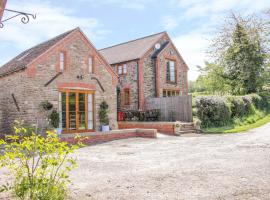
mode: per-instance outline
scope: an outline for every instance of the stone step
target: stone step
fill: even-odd
[[[183,130],[177,132],[180,134],[193,133],[197,133],[197,130],[193,129],[189,130]]]

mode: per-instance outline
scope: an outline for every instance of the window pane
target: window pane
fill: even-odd
[[[65,55],[62,51],[60,54],[60,70],[63,71],[65,66],[64,67],[65,63]]]
[[[123,74],[126,74],[127,72],[127,65],[125,63],[123,66]]]
[[[69,95],[69,130],[76,130],[76,94],[74,92],[70,92]]]
[[[79,103],[78,113],[79,117],[78,115],[79,119],[79,129],[81,130],[85,130],[86,128],[85,113],[86,110],[85,105],[86,101],[85,103],[85,94],[83,93],[79,93],[79,100],[78,105]]]
[[[127,89],[124,94],[124,103],[125,105],[129,105],[129,92]]]
[[[166,97],[166,90],[163,90],[163,97]]]
[[[88,69],[89,73],[93,73],[93,60],[91,56],[88,61]]]
[[[166,73],[166,80],[169,81],[170,81],[170,62],[167,62]]]
[[[93,129],[93,96],[92,94],[88,94],[88,129],[91,130]]]
[[[175,63],[172,61],[170,61],[170,80],[171,82],[175,82]]]
[[[118,74],[122,74],[123,73],[122,69],[123,71],[122,66],[118,66]]]
[[[63,130],[66,129],[66,93],[59,93],[59,127],[63,129]]]

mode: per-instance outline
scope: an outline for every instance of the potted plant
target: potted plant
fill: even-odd
[[[41,107],[46,111],[48,111],[52,109],[53,108],[53,104],[51,103],[47,100],[42,102],[41,103]]]
[[[59,135],[61,134],[62,130],[61,128],[58,128],[60,120],[59,113],[54,109],[49,116],[51,126],[53,127],[56,134]]]
[[[104,100],[100,105],[99,116],[101,127],[101,131],[104,132],[109,131],[109,125],[108,110],[108,105]]]

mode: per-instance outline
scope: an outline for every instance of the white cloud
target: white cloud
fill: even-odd
[[[270,0],[256,0],[256,2],[253,0],[171,0],[174,6],[178,6],[183,10],[183,14],[181,11],[181,19],[183,20],[194,22],[194,20],[199,19],[204,16],[207,20],[197,26],[196,30],[191,30],[187,33],[182,34],[172,39],[187,63],[190,69],[189,74],[189,80],[195,80],[199,74],[196,67],[198,65],[204,65],[204,61],[209,61],[209,57],[207,57],[206,51],[209,46],[210,42],[208,40],[213,36],[215,29],[218,25],[224,21],[223,19],[224,15],[231,11],[235,11],[242,14],[251,14],[265,9],[270,6]]]
[[[176,18],[172,16],[165,16],[163,17],[162,18],[162,23],[165,30],[172,30],[178,26],[179,24]]]
[[[171,0],[172,4],[180,7],[184,9],[184,13],[185,17],[194,18],[205,16],[210,16],[208,15],[214,14],[231,11],[231,10],[242,11],[246,13],[249,13],[262,10],[268,7],[270,7],[270,3],[269,0],[256,0],[254,3],[254,0]]]
[[[189,33],[172,39],[176,47],[179,51],[187,64],[189,68],[189,80],[195,80],[199,74],[198,73],[197,69],[197,65],[203,66],[204,62],[207,58],[205,53],[207,49],[208,43],[206,36],[202,35],[198,33],[194,32],[195,33]]]
[[[103,30],[100,26],[98,20],[94,18],[85,18],[74,16],[75,15],[72,9],[68,9],[56,6],[46,1],[37,0],[35,1],[9,1],[7,7],[7,8],[32,13],[36,13],[37,15],[36,19],[34,20],[30,18],[30,22],[27,24],[22,24],[19,17],[15,18],[4,23],[4,28],[0,30],[0,43],[5,43],[16,48],[15,50],[20,51],[24,50],[43,41],[53,37],[66,31],[77,27],[81,27],[86,33],[89,36],[90,40],[95,39],[102,37],[108,33],[108,30]],[[4,13],[4,18],[8,17],[8,12]],[[8,60],[3,60],[1,57],[0,63],[5,62]],[[12,54],[10,58],[17,55]],[[3,46],[1,46],[2,51],[4,51]]]
[[[92,3],[93,6],[111,5],[114,5],[123,8],[125,8],[137,10],[141,10],[145,9],[147,3],[148,3],[154,0],[81,0],[79,1]]]

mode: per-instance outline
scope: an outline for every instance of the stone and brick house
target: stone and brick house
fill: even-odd
[[[120,110],[144,110],[145,99],[156,97],[163,97],[181,95],[187,95],[188,91],[188,78],[187,80],[188,67],[166,32],[162,32],[156,34],[134,40],[99,50],[99,51],[110,64],[119,77],[119,84],[120,94],[118,98]]]
[[[109,104],[109,115],[110,127],[117,130],[117,100],[116,87],[118,83],[118,76],[112,69],[105,59],[95,48],[79,28],[77,28],[60,35],[48,41],[38,45],[23,52],[0,68],[0,133],[5,133],[9,132],[13,121],[17,119],[23,120],[27,123],[32,124],[41,124],[46,121],[41,111],[40,104],[46,100],[52,103],[54,108],[60,113],[60,126],[65,133],[97,131],[100,125],[98,116],[99,106],[104,100]]]

